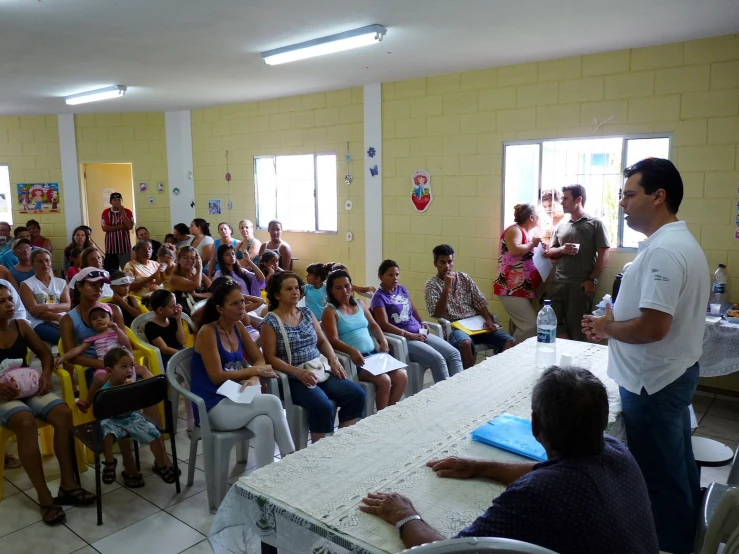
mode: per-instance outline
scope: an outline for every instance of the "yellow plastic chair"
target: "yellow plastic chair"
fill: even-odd
[[[63,369],[55,369],[54,373],[60,381],[63,401],[69,407],[72,412],[73,418],[73,425],[77,424],[75,418],[79,411],[75,403],[71,377],[67,371]],[[45,422],[37,419],[37,424],[39,429],[41,452],[45,457],[54,453],[53,442],[53,427]],[[4,470],[4,463],[7,441],[12,438],[15,438],[15,434],[7,428],[0,427],[0,502],[3,498]],[[75,442],[75,455],[77,466],[80,472],[85,472],[88,468],[86,463],[85,450],[84,446],[77,440]]]

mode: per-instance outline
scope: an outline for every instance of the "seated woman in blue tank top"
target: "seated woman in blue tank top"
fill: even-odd
[[[241,321],[245,313],[244,297],[238,284],[231,280],[222,280],[216,286],[206,304],[201,326],[196,336],[191,365],[191,391],[204,400],[207,414],[199,414],[195,411],[195,421],[198,425],[201,417],[208,417],[211,426],[216,430],[230,431],[246,427],[254,433],[254,444],[257,467],[262,467],[274,461],[275,442],[283,456],[295,450],[289,431],[286,418],[279,397],[265,394],[256,396],[250,404],[239,404],[217,393],[217,389],[228,380],[239,382],[243,385],[242,389],[248,386],[260,386],[260,377],[276,377],[271,367],[266,364],[263,356]],[[244,353],[249,357],[251,367],[245,362]]]
[[[376,384],[376,405],[379,412],[387,406],[396,404],[404,394],[407,383],[407,375],[404,369],[397,369],[377,376],[363,369],[364,357],[376,351],[371,334],[378,340],[380,352],[389,352],[388,344],[380,328],[365,305],[352,297],[353,286],[350,276],[345,270],[338,270],[330,273],[326,282],[326,296],[328,304],[323,312],[321,324],[333,348],[349,355],[353,363],[357,366],[359,380]]]
[[[335,411],[332,401],[338,405],[340,428],[352,425],[365,415],[365,394],[361,387],[349,380],[334,351],[309,308],[299,308],[298,303],[302,297],[303,283],[299,276],[291,271],[275,274],[267,285],[267,297],[270,311],[260,327],[261,345],[266,360],[276,370],[287,374],[293,402],[308,411],[308,420],[312,441],[315,442],[334,431]],[[326,357],[319,362],[320,355]],[[317,365],[315,372],[310,369]]]

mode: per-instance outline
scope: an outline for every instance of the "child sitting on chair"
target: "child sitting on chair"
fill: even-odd
[[[325,280],[326,280],[333,264],[314,263],[309,265],[306,269],[306,285],[304,286],[305,304],[313,313],[320,322],[323,310],[327,305]]]
[[[69,361],[82,354],[89,348],[89,343],[93,343],[98,358],[104,358],[108,351],[114,348],[121,347],[132,350],[131,344],[124,330],[120,329],[112,320],[112,310],[108,304],[98,303],[89,310],[89,314],[92,327],[98,334],[86,339],[79,345],[67,352],[54,363],[58,369],[63,363]],[[86,413],[96,392],[106,383],[109,377],[107,369],[99,369],[94,372],[93,380],[89,388],[87,399],[76,401],[81,412]],[[137,364],[137,369],[135,376],[146,379],[153,376],[146,367]]]
[[[260,257],[259,266],[258,266],[264,275],[265,279],[262,290],[266,290],[267,287],[270,280],[275,274],[283,272],[283,269],[279,267],[279,256],[273,251],[269,250],[265,250]]]
[[[117,441],[121,442],[120,449],[123,460],[124,469],[121,474],[128,488],[139,488],[144,486],[144,480],[136,465],[130,449],[130,438],[142,444],[149,444],[156,460],[152,471],[161,477],[164,482],[170,484],[176,480],[177,474],[166,452],[161,435],[154,424],[137,411],[101,420],[102,433],[104,438],[104,468],[102,477],[103,483],[110,484],[114,481],[117,463],[113,451],[113,444]],[[131,383],[135,377],[135,364],[131,353],[124,348],[114,347],[105,354],[104,362],[108,379],[101,389],[123,386]]]
[[[173,292],[160,289],[153,292],[150,297],[150,302],[152,310],[155,314],[153,319],[145,325],[144,332],[148,342],[159,349],[162,359],[163,369],[165,369],[172,355],[183,349],[186,341],[186,337],[182,321],[182,307],[177,303]]]
[[[123,316],[125,325],[130,327],[134,319],[144,313],[138,298],[130,294],[130,284],[134,279],[121,270],[116,270],[110,274],[111,284],[111,288],[113,292],[113,296],[110,302],[119,306]]]

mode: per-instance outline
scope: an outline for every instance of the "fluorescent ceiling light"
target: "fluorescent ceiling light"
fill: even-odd
[[[117,85],[91,91],[81,93],[65,97],[65,101],[67,105],[74,105],[120,97],[124,96],[128,86],[120,85]]]
[[[348,50],[381,42],[387,30],[384,26],[377,24],[337,34],[308,41],[260,53],[265,63],[269,65],[275,65],[327,54]]]

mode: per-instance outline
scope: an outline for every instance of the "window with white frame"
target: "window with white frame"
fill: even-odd
[[[13,225],[12,203],[10,189],[9,167],[6,165],[0,164],[0,220]]]
[[[504,195],[502,219],[505,229],[513,223],[513,207],[519,203],[530,203],[540,206],[540,227],[562,218],[561,207],[555,202],[542,206],[542,193],[555,190],[559,195],[563,186],[578,183],[586,188],[586,211],[602,220],[608,232],[611,244],[618,247],[635,248],[644,237],[641,233],[635,232],[625,224],[622,209],[618,206],[624,181],[623,169],[647,157],[669,158],[670,136],[627,137],[607,137],[529,141],[504,144]]]
[[[313,232],[317,231],[334,232],[338,231],[337,190],[337,163],[335,154],[307,154],[309,155],[255,156],[255,183],[257,227],[265,230],[272,219],[280,220],[285,231]]]

